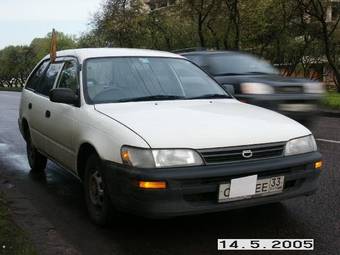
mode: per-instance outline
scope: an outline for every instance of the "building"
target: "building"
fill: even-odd
[[[340,0],[328,0],[327,4],[326,15],[326,21],[329,22],[336,22],[340,14]]]

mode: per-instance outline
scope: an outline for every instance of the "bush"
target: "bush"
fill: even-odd
[[[340,93],[332,92],[328,92],[324,98],[323,101],[323,105],[326,107],[334,109],[340,109]]]

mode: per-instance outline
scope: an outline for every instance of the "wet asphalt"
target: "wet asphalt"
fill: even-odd
[[[321,117],[317,122],[313,131],[315,137],[323,140],[317,142],[324,159],[324,169],[320,181],[320,187],[317,193],[308,197],[302,197],[284,201],[279,204],[267,205],[215,214],[181,217],[162,220],[151,220],[129,215],[121,216],[119,222],[107,228],[96,227],[89,220],[85,208],[81,183],[73,176],[49,161],[45,175],[37,176],[31,173],[26,158],[25,143],[19,132],[17,122],[20,93],[12,92],[0,92],[0,173],[8,179],[23,194],[28,197],[34,206],[55,228],[58,233],[62,237],[82,254],[142,254],[152,255],[181,254],[296,254],[340,254],[340,141],[340,119]],[[217,238],[270,238],[315,239],[315,250],[311,252],[301,251],[265,252],[261,251],[253,252],[217,252]]]

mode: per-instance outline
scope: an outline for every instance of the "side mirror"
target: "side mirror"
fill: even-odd
[[[233,96],[235,95],[235,89],[233,85],[227,84],[223,84],[221,85],[224,90],[228,93]]]
[[[52,89],[49,94],[50,101],[57,103],[71,104],[74,105],[78,104],[78,102],[79,98],[73,90],[68,88],[54,88],[56,89]]]

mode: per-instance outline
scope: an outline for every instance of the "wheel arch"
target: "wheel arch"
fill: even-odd
[[[25,140],[27,140],[27,139],[30,134],[28,120],[27,122],[26,118],[22,118],[22,133]]]
[[[93,153],[99,155],[96,149],[92,144],[88,142],[83,142],[79,148],[77,156],[77,173],[80,179],[82,180],[84,179],[84,175],[85,169],[86,159]]]

